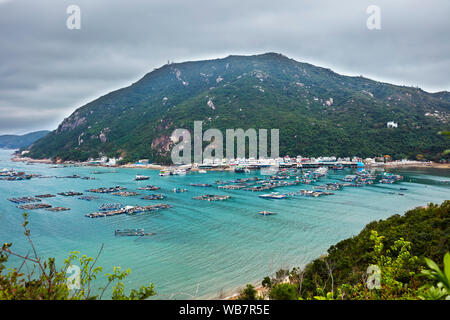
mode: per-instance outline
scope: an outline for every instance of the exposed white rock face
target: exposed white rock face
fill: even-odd
[[[186,81],[185,81],[181,78],[181,74],[182,74],[180,70],[175,68],[174,67],[174,72],[175,70],[177,80],[181,81],[184,86],[188,86],[190,84]]]
[[[106,134],[105,133],[101,133],[99,136],[100,141],[103,143],[105,143],[107,140]]]
[[[215,107],[213,102],[211,98],[210,98],[207,103],[208,106],[213,110],[215,110]]]
[[[362,92],[368,95],[372,98],[375,96],[370,92],[365,90],[364,90]]]
[[[221,83],[219,82],[223,81],[223,79],[220,75],[216,80],[217,83]]]
[[[330,99],[326,101],[326,105],[328,106],[332,106],[334,102],[333,98],[328,98]]]
[[[84,117],[80,117],[79,113],[75,112],[73,115],[65,119],[64,120],[58,128],[57,131],[59,133],[69,130],[72,130],[78,127],[86,122],[86,118]]]
[[[78,138],[78,145],[80,146],[84,141],[82,138],[82,137],[84,134],[84,132],[80,134]]]

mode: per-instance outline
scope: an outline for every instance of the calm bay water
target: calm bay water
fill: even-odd
[[[87,195],[96,195],[100,198],[89,202],[72,197],[59,196],[41,201],[56,206],[70,207],[72,211],[52,212],[41,210],[28,211],[33,240],[41,256],[54,257],[61,261],[72,251],[76,250],[86,255],[95,256],[103,242],[105,246],[98,263],[108,272],[116,265],[133,270],[126,282],[127,289],[154,282],[159,298],[190,299],[194,297],[207,298],[230,294],[247,283],[257,282],[281,268],[301,266],[324,253],[329,246],[343,239],[357,234],[368,223],[432,202],[439,203],[450,198],[450,170],[412,169],[395,171],[406,178],[401,182],[391,185],[376,185],[359,188],[347,187],[331,196],[317,198],[301,197],[283,200],[266,200],[258,198],[258,192],[220,190],[216,188],[191,187],[189,183],[213,183],[218,180],[231,180],[258,175],[211,172],[206,174],[190,173],[185,176],[158,177],[158,171],[138,169],[118,169],[83,167],[53,168],[49,165],[14,163],[9,160],[11,151],[0,150],[0,168],[7,168],[50,176],[67,176],[75,174],[97,178],[95,180],[67,179],[34,179],[27,181],[0,181],[0,242],[13,242],[15,251],[26,253],[30,251],[21,226],[23,211],[7,198],[77,190]],[[83,215],[96,211],[101,204],[118,202],[128,205],[172,204],[173,208],[155,213],[148,213],[132,216],[124,215],[106,218],[90,219]],[[104,194],[92,194],[84,191],[92,188],[120,185],[144,195],[160,192],[168,197],[160,201],[141,200],[140,197],[121,197]],[[145,228],[145,232],[155,232],[153,237],[114,237],[114,229]],[[231,195],[231,200],[213,202],[193,200],[192,197],[206,193]],[[341,173],[331,171],[315,185],[336,181],[353,171],[349,169]],[[301,185],[281,188],[275,191],[292,192],[313,187]],[[157,191],[141,191],[136,188],[150,184],[162,187]],[[136,174],[151,176],[149,181],[132,181]],[[264,217],[257,214],[262,210],[275,211],[277,215]],[[189,192],[176,194],[171,191],[174,187],[187,188]],[[102,170],[105,174],[92,174]],[[400,187],[409,189],[400,192]],[[406,195],[391,194],[401,192]]]

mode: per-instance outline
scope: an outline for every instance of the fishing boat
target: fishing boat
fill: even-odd
[[[173,192],[177,193],[181,193],[189,191],[187,189],[179,188],[175,188],[174,187]]]
[[[237,166],[234,170],[235,173],[244,173],[245,171],[244,167],[242,166]]]
[[[151,191],[158,190],[161,188],[156,186],[150,185],[147,186],[143,187],[139,187],[138,190],[144,190]]]
[[[151,177],[140,175],[136,175],[135,179],[133,180],[138,181],[149,180],[150,178]]]
[[[171,171],[167,170],[161,170],[159,174],[159,176],[170,176],[172,174]]]
[[[260,211],[259,214],[264,216],[269,215],[273,215],[276,213],[269,211]]]
[[[141,199],[146,200],[161,200],[165,198],[165,196],[161,194],[153,194],[151,195],[142,197]]]
[[[186,170],[184,169],[177,169],[173,171],[172,174],[175,175],[186,175]]]

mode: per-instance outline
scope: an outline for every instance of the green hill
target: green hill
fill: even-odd
[[[395,158],[408,157],[413,158],[422,153],[426,158],[439,159],[448,145],[448,140],[436,132],[448,130],[450,115],[450,96],[449,92],[429,93],[418,88],[398,86],[375,81],[362,77],[352,77],[340,75],[330,70],[299,62],[275,53],[252,56],[230,56],[224,59],[168,64],[149,73],[131,86],[112,92],[93,101],[78,109],[60,124],[57,129],[31,146],[30,155],[36,158],[50,157],[65,160],[83,160],[101,155],[112,157],[123,156],[127,162],[146,157],[158,162],[167,161],[170,147],[170,134],[176,128],[192,129],[194,120],[203,120],[203,128],[253,128],[280,129],[280,154],[317,156],[322,155],[349,156],[358,155],[363,157],[389,154]],[[386,128],[389,121],[398,122],[398,128]]]
[[[20,148],[27,147],[37,140],[41,139],[43,137],[51,131],[42,130],[44,131],[38,131],[30,133],[23,135],[0,135],[0,148],[13,149],[18,149]]]

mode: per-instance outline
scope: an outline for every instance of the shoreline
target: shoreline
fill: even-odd
[[[143,164],[136,165],[138,164],[129,163],[121,165],[90,164],[85,162],[69,161],[59,163],[48,159],[35,159],[27,157],[14,156],[14,153],[11,158],[11,161],[16,162],[35,163],[59,165],[66,165],[87,166],[92,167],[115,168],[145,169],[156,170],[169,170],[176,167],[175,165]],[[400,162],[392,162],[376,164],[367,164],[364,166],[371,169],[382,168],[387,169],[410,168],[423,168],[446,169],[450,169],[450,163],[422,162]],[[203,169],[207,171],[229,171],[233,169],[229,166],[223,168]],[[191,163],[191,171],[198,171],[202,169],[193,168]]]

